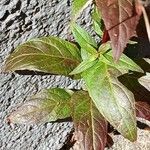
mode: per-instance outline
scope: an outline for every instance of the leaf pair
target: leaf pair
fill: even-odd
[[[83,91],[78,91],[70,94],[70,90],[69,92],[63,89],[56,88],[52,89],[46,90],[32,97],[31,100],[23,105],[16,111],[11,114],[8,119],[13,123],[20,123],[29,124],[42,122],[55,121],[58,119],[63,119],[72,116],[73,121],[75,126],[75,131],[74,140],[77,140],[82,150],[87,150],[91,149],[95,150],[100,149],[98,150],[103,150],[106,145],[107,139],[107,122],[99,112],[93,103],[87,92]]]
[[[73,70],[70,74],[77,74],[82,72],[93,66],[97,61],[99,59],[108,65],[117,68],[122,74],[124,73],[128,73],[129,70],[131,70],[139,72],[143,72],[141,68],[125,55],[123,53],[122,55],[119,62],[117,63],[114,62],[112,55],[110,42],[105,43],[101,45],[100,45],[99,49],[96,43],[90,35],[84,29],[79,26],[75,24],[73,24],[72,27],[72,32],[75,38],[75,39],[79,44],[81,48],[81,52],[84,54],[81,53],[81,56],[83,60],[79,66]]]

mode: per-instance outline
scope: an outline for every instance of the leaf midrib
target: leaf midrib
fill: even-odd
[[[91,116],[91,120],[92,134],[93,136],[92,137],[93,141],[92,139],[93,145],[94,150],[96,150],[95,143],[97,142],[94,142],[95,140],[94,132],[95,134],[94,130],[95,132],[94,120],[92,119],[96,118],[92,116],[94,116],[93,113],[93,103],[91,99],[90,101],[90,108],[91,112],[90,110],[91,114],[90,112]],[[102,145],[103,143],[101,138],[99,138],[101,142]],[[95,109],[97,109],[96,107]],[[100,112],[99,111],[99,113],[100,113]],[[97,134],[97,136],[98,136],[98,135]]]
[[[15,57],[9,60],[7,63],[8,64],[14,60],[21,57],[30,56],[36,56],[34,55],[40,56],[53,57],[54,58],[65,59],[76,62],[80,62],[78,60],[67,58],[69,57],[63,57],[51,55],[45,54],[41,54],[32,53],[28,54],[22,54]]]

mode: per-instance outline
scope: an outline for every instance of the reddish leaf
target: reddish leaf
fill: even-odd
[[[117,60],[119,59],[121,54],[126,46],[126,45],[131,37],[135,35],[135,30],[139,20],[141,13],[138,9],[138,13],[136,13],[137,9],[136,11],[135,5],[139,5],[140,4],[135,4],[135,1],[131,0],[96,0],[96,3],[100,11],[101,11],[102,15],[106,28],[107,29],[112,43],[113,53],[115,60]]]
[[[107,142],[107,122],[100,113],[92,102],[92,101],[87,92],[81,91],[79,92],[75,92],[72,97],[72,105],[73,109],[72,110],[74,111],[72,115],[74,124],[75,126],[75,130],[74,139],[77,141],[78,147],[77,149],[82,150],[104,150],[105,147]]]
[[[150,105],[148,103],[140,101],[139,101],[137,102],[136,103],[136,113],[137,117],[143,118],[150,121]]]

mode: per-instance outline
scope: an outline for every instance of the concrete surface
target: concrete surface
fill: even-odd
[[[43,76],[37,75],[27,75],[9,74],[1,73],[0,76],[0,150],[60,150],[63,146],[67,140],[69,134],[73,128],[73,124],[69,122],[63,123],[47,123],[43,125],[37,126],[16,126],[13,130],[6,122],[6,116],[15,109],[19,105],[26,101],[26,97],[36,93],[44,88],[57,87],[64,87],[80,89],[81,85],[81,82],[77,82],[70,79],[61,76],[47,75]],[[56,35],[63,38],[67,38],[69,32],[68,28],[68,24],[70,19],[70,0],[0,0],[0,67],[1,69],[5,61],[9,54],[13,51],[15,47],[21,43],[34,37],[37,37],[51,35]],[[145,145],[139,144],[132,144],[126,140],[122,137],[118,136],[114,136],[115,145],[110,149],[117,150],[136,150],[138,149],[147,150],[146,148],[150,149],[150,144],[146,147],[142,147]],[[145,131],[139,130],[139,142],[150,141],[150,136],[149,131]],[[86,24],[86,26],[90,26],[89,17],[89,13],[91,9],[89,7],[84,13],[80,20],[81,24]],[[124,147],[128,144],[127,148]],[[85,19],[82,17],[85,16]]]

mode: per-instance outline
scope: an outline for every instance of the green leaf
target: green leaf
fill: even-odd
[[[142,72],[143,74],[143,70],[132,60],[124,54],[122,54],[122,56],[120,58],[119,62],[114,62],[114,60],[112,54],[110,42],[108,42],[103,44],[99,47],[98,52],[103,55],[100,56],[100,61],[104,62],[105,63],[110,66],[115,68],[123,74],[130,72],[128,71],[130,70],[138,72]]]
[[[75,38],[78,43],[82,46],[85,46],[83,45],[87,43],[96,48],[97,47],[97,43],[96,42],[85,29],[81,28],[79,25],[75,24],[73,24],[72,27],[72,31]]]
[[[103,33],[103,32],[100,27],[100,24],[98,22],[94,21],[93,22],[93,27],[96,33],[101,37],[102,37]]]
[[[115,128],[126,138],[132,141],[135,141],[137,136],[136,121],[135,110],[134,105],[135,103],[133,94],[122,84],[118,81],[117,76],[121,75],[119,74],[121,73],[116,70],[108,67],[105,63],[101,62],[97,62],[97,64],[87,70],[82,74],[88,89],[90,95],[94,103],[100,112],[114,127]]]
[[[80,65],[76,67],[70,74],[71,75],[78,74],[86,70],[91,67],[97,62],[96,58],[93,57],[93,58],[85,60],[79,64]]]
[[[73,0],[72,9],[72,22],[75,22],[76,20],[80,15],[84,9],[88,7],[88,5],[92,3],[92,0]]]
[[[82,48],[81,49],[81,56],[82,60],[86,60],[90,58],[92,55],[88,52]]]
[[[104,22],[103,22],[101,14],[98,10],[96,6],[95,5],[92,15],[93,23],[93,27],[96,33],[101,37],[103,36],[104,26]]]
[[[79,44],[81,47],[81,48],[85,50],[91,54],[97,54],[97,52],[95,48],[97,48],[97,45],[94,39],[90,36],[88,32],[76,24],[73,24],[72,27],[72,32],[75,39]]]
[[[143,86],[148,90],[150,91],[150,73],[146,73],[146,75],[141,77],[141,78],[138,79],[139,83]]]
[[[63,89],[55,88],[54,89],[44,90],[41,92],[30,98],[30,101],[28,101],[18,108],[16,111],[12,112],[8,118],[8,119],[11,123],[24,124],[28,124],[43,123],[51,121],[55,121],[58,119],[63,119],[71,116],[70,104],[71,95]]]
[[[5,71],[25,70],[31,70],[49,73],[54,74],[58,74],[67,75],[76,67],[77,67],[81,60],[80,56],[80,52],[78,48],[73,44],[64,40],[60,39],[56,37],[44,37],[42,38],[34,39],[23,44],[18,47],[9,57],[6,62]]]
[[[106,62],[110,62],[107,64],[109,65],[116,68],[118,70],[123,74],[126,73],[130,72],[128,71],[130,70],[138,72],[142,72],[143,74],[143,70],[132,60],[124,54],[122,54],[122,56],[120,58],[119,62],[114,62],[113,56],[112,55],[112,51],[108,51],[110,52],[104,54],[103,56],[109,61]]]
[[[80,92],[75,92],[72,96],[71,100],[72,104],[72,108],[73,112],[72,115],[75,127],[75,131],[74,136],[75,134],[75,139],[79,144],[80,150],[104,150],[107,140],[107,122],[100,113],[95,106],[89,96],[88,92],[82,91],[78,91]]]

